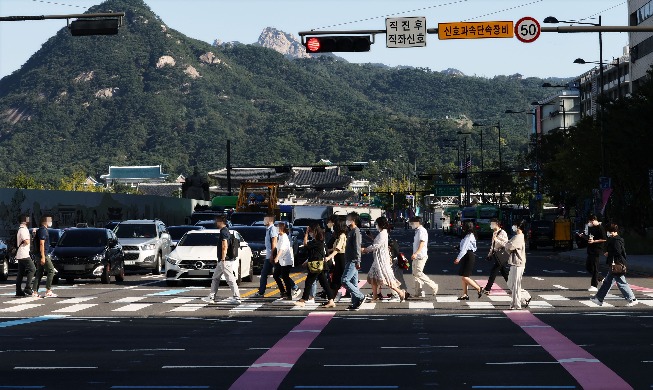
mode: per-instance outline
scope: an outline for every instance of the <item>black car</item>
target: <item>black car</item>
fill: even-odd
[[[105,226],[105,228],[110,230],[114,230],[115,228],[121,221],[109,221]]]
[[[206,228],[204,226],[192,225],[180,225],[176,226],[168,226],[168,233],[170,234],[171,242],[171,250],[175,250],[174,249],[186,232],[194,230],[202,230]],[[214,228],[216,228],[214,222]]]
[[[536,249],[540,246],[553,246],[554,242],[554,221],[542,220],[535,221],[531,221],[530,225],[529,234],[529,249]]]
[[[266,257],[265,241],[266,231],[266,227],[262,226],[237,226],[233,229],[239,233],[249,245],[252,251],[253,270],[256,274],[260,274]]]
[[[121,246],[112,230],[100,228],[83,228],[66,230],[51,255],[52,263],[58,272],[57,279],[64,279],[70,284],[76,279],[91,279],[100,278],[102,283],[106,284],[110,283],[110,277],[114,276],[116,281],[120,282],[124,281],[124,254]]]
[[[65,230],[61,229],[56,229],[48,228],[48,231],[50,243],[50,248],[47,249],[47,253],[50,254],[54,249],[57,245]]]
[[[8,279],[9,271],[9,261],[8,246],[4,241],[0,240],[0,281],[5,281]]]
[[[231,225],[237,225],[250,226],[254,224],[255,222],[264,220],[266,213],[262,212],[233,212],[230,218]]]

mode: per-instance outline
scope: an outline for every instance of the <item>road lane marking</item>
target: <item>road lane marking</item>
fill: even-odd
[[[453,303],[458,302],[457,296],[436,296],[436,301],[439,303]]]
[[[268,298],[278,294],[280,294],[280,290],[278,288],[276,289],[271,291],[265,294],[264,295],[265,298]],[[293,279],[294,283],[297,285],[307,279],[307,276],[305,275],[297,279]],[[277,286],[276,282],[272,285]]]
[[[250,312],[254,311],[263,306],[263,304],[261,303],[243,303],[234,308],[230,309],[229,311],[234,313],[239,312]]]
[[[595,308],[604,307],[615,307],[611,304],[606,302],[603,302],[602,306],[600,306],[596,304],[591,301],[587,300],[588,301],[578,301],[581,303],[589,307]]]
[[[539,281],[544,281],[544,279],[539,277],[533,277],[531,278]]]
[[[43,306],[43,304],[18,304],[8,308],[0,309],[0,312],[18,312],[34,308],[41,306]]]
[[[175,289],[171,290],[167,290],[155,293],[149,294],[147,295],[150,296],[161,296],[176,295],[184,292],[188,292],[190,290],[184,289]]]
[[[466,301],[467,305],[472,309],[493,309],[495,308],[493,304],[489,302],[472,302]]]
[[[250,290],[242,294],[241,293],[241,298],[246,298],[258,292],[258,287],[255,288]],[[272,282],[267,284],[265,288],[276,286],[276,281],[273,280]],[[300,273],[292,273],[294,274],[290,274],[290,277],[294,279],[297,276],[302,274]]]
[[[196,299],[195,297],[176,297],[163,302],[161,303],[168,304],[186,304]]]
[[[140,301],[147,298],[148,297],[142,296],[138,296],[140,297],[127,297],[116,300],[111,303],[132,303]]]
[[[14,370],[85,370],[96,369],[99,367],[91,366],[71,366],[67,367],[61,366],[48,367],[38,366],[33,366],[25,367],[17,366],[19,367],[14,367]]]
[[[194,304],[184,304],[169,311],[174,312],[193,312],[198,310],[209,305],[201,303],[196,303]]]
[[[432,302],[415,302],[409,301],[408,304],[409,309],[419,309],[417,310],[426,309],[434,309],[434,303]]]
[[[632,389],[632,387],[614,372],[585,350],[574,343],[562,334],[539,319],[528,311],[505,311],[506,316],[539,344],[576,379],[582,388],[599,388]]]
[[[540,295],[538,296],[547,301],[569,301],[569,299],[561,295]]]
[[[495,296],[491,295],[487,297],[494,302],[510,302],[512,301],[512,297],[510,296]]]
[[[27,297],[23,297],[21,298],[20,298],[4,302],[4,304],[22,304],[38,300],[39,300],[43,298]]]
[[[558,289],[564,290],[568,290],[568,288],[560,285],[554,285],[552,286]]]
[[[71,298],[55,302],[58,304],[76,304],[85,302],[91,300],[95,299],[97,297],[80,297],[76,298]]]
[[[13,326],[22,325],[44,321],[49,320],[65,318],[67,316],[59,315],[46,315],[44,316],[34,317],[30,318],[0,322],[0,328],[5,328]]]
[[[111,310],[114,312],[135,312],[150,306],[153,304],[131,304],[115,309]]]
[[[545,301],[539,301],[533,300],[529,303],[528,307],[534,309],[546,309],[553,308],[553,306],[547,302]]]
[[[73,313],[93,307],[99,305],[97,304],[76,304],[74,305],[68,306],[60,309],[54,310],[53,313]]]
[[[276,343],[272,348],[267,351],[233,383],[230,389],[237,390],[248,390],[278,388],[293,366],[310,345],[318,336],[321,333],[305,332],[290,332]],[[292,330],[319,330],[320,332],[324,329],[334,316],[335,312],[314,312],[309,314],[305,319]],[[288,366],[280,367],[269,367],[261,366],[267,363],[284,363]]]

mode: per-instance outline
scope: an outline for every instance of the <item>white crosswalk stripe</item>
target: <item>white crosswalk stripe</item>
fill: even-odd
[[[170,312],[193,312],[205,307],[209,305],[206,304],[194,303],[192,304],[185,304],[183,305],[170,310]]]
[[[66,299],[59,301],[55,302],[58,304],[76,304],[86,302],[94,299],[97,297],[80,297],[76,298],[72,298]]]
[[[97,306],[97,304],[75,304],[70,306],[69,306],[59,309],[53,311],[53,313],[73,313],[93,307]]]
[[[25,310],[32,309],[43,305],[41,304],[19,304],[7,308],[1,309],[0,308],[0,312],[20,312]]]
[[[150,306],[153,304],[141,304],[133,303],[135,304],[131,304],[115,309],[111,310],[114,312],[135,312]]]
[[[538,296],[547,301],[568,301],[569,299],[561,295],[540,295]]]
[[[127,297],[116,300],[111,303],[132,303],[140,301],[147,298],[148,297],[142,296],[139,296],[135,297]]]

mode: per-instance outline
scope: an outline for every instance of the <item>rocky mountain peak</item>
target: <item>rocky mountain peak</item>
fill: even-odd
[[[268,48],[272,49],[290,58],[312,58],[311,54],[306,53],[305,47],[302,45],[301,41],[292,34],[287,33],[272,27],[267,27],[261,33],[256,44]]]

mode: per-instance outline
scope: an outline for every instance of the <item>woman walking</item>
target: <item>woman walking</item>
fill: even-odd
[[[492,218],[490,225],[491,229],[493,232],[491,245],[488,257],[492,263],[492,267],[490,273],[487,284],[485,286],[483,292],[485,295],[489,295],[494,284],[496,278],[499,272],[507,283],[508,281],[508,271],[505,269],[507,264],[495,256],[496,251],[503,249],[508,239],[507,233],[502,229],[500,221],[496,218]]]
[[[366,248],[362,248],[362,253],[368,253],[372,252],[374,260],[367,276],[367,280],[372,286],[372,291],[373,297],[372,302],[379,302],[378,296],[381,286],[385,285],[392,289],[399,295],[400,301],[404,301],[406,296],[404,291],[400,289],[400,282],[395,278],[392,266],[388,243],[388,233],[389,225],[388,220],[384,217],[379,217],[376,221],[377,228],[379,233],[374,240],[373,244]]]
[[[276,257],[273,259],[274,269],[273,277],[276,282],[283,300],[292,300],[293,295],[297,296],[301,290],[295,289],[295,283],[289,275],[291,270],[294,265],[294,257],[290,242],[288,235],[288,229],[286,224],[282,222],[278,224],[278,230],[279,234],[278,239]]]
[[[339,291],[342,285],[342,278],[345,266],[345,252],[347,240],[347,227],[345,219],[337,218],[333,223],[333,231],[334,229],[333,237],[334,239],[329,254],[325,259],[326,262],[332,262],[333,266],[333,273],[331,285],[332,292],[337,292],[336,301],[338,301],[341,295]]]
[[[626,259],[624,240],[618,233],[618,226],[615,224],[610,224],[607,229],[607,251],[605,255],[607,258],[607,264],[610,271],[605,278],[601,287],[595,296],[591,298],[592,302],[601,307],[605,297],[615,281],[624,298],[629,302],[625,305],[629,307],[639,304],[625,277]]]
[[[510,252],[510,257],[508,263],[510,266],[508,281],[508,287],[510,288],[512,297],[510,310],[522,310],[522,305],[527,308],[532,298],[526,290],[522,289],[522,277],[525,269],[526,261],[526,254],[524,232],[527,227],[527,222],[523,220],[517,225],[513,225],[512,229],[515,234],[505,245],[505,249]]]
[[[474,269],[475,261],[475,253],[477,249],[476,238],[474,232],[474,224],[471,222],[466,222],[463,226],[464,237],[461,241],[460,246],[460,251],[453,264],[460,264],[458,275],[462,277],[462,294],[457,300],[469,300],[468,291],[468,286],[472,286],[478,292],[478,298],[482,297],[482,289],[471,277]]]
[[[303,266],[308,268],[308,262],[312,262],[317,261],[324,262],[325,254],[324,230],[316,223],[312,225],[308,228],[304,237],[304,248],[308,254],[308,259],[304,262]],[[305,302],[309,299],[310,287],[317,279],[325,291],[327,302],[321,307],[328,308],[332,308],[336,306],[334,302],[334,294],[329,284],[325,273],[321,271],[316,273],[309,272],[305,281],[304,293],[301,299],[295,302],[296,306],[305,307]],[[314,239],[309,242],[309,235]]]

